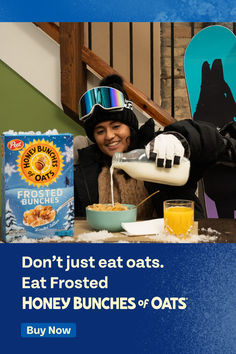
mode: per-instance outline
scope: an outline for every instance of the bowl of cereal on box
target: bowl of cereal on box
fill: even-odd
[[[137,209],[135,205],[129,204],[125,204],[115,203],[114,205],[110,204],[97,204],[89,205],[86,209],[86,213],[87,221],[91,228],[95,230],[106,230],[112,232],[118,232],[123,230],[121,223],[126,222],[132,222],[136,221],[137,215]]]

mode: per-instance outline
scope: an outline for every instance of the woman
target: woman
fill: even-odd
[[[118,75],[111,75],[101,81],[100,86],[86,92],[80,99],[79,113],[88,137],[94,144],[78,151],[79,157],[78,163],[75,167],[75,216],[85,216],[85,207],[94,203],[111,203],[110,176],[111,159],[115,152],[124,152],[139,148],[145,148],[148,158],[155,160],[158,166],[164,168],[170,168],[175,164],[179,164],[181,157],[186,156],[190,158],[191,164],[190,176],[188,182],[183,187],[176,187],[165,185],[138,181],[128,176],[121,170],[114,169],[114,202],[136,204],[157,189],[161,191],[142,205],[138,211],[138,219],[145,219],[154,216],[163,217],[163,201],[169,199],[189,199],[195,202],[195,219],[203,217],[203,210],[199,200],[195,194],[197,186],[197,182],[202,176],[207,167],[219,162],[227,160],[235,162],[235,146],[229,142],[230,138],[223,137],[212,125],[201,122],[196,123],[189,119],[177,122],[168,126],[162,131],[155,133],[154,129],[155,123],[151,118],[139,129],[137,119],[132,109],[132,104],[123,86],[123,81]]]

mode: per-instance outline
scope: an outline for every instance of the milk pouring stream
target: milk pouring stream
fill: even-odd
[[[146,155],[144,149],[138,149],[125,153],[121,153],[117,152],[113,155],[112,162],[112,168],[118,168],[123,170],[130,176],[138,180],[163,184],[175,186],[182,186],[187,182],[189,175],[190,166],[190,162],[187,158],[183,157],[181,160],[179,165],[174,165],[170,168],[157,167],[155,161],[149,160]]]

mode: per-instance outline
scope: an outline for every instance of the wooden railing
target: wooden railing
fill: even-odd
[[[38,22],[34,24],[40,28],[54,40],[60,44],[61,68],[61,100],[64,111],[72,118],[79,123],[78,116],[78,104],[79,98],[86,90],[86,65],[87,65],[102,77],[115,73],[120,74],[111,67],[89,49],[84,46],[84,28],[83,23],[60,23],[60,25],[49,22]],[[152,117],[160,124],[164,126],[174,122],[175,120],[172,116],[149,98],[142,92],[136,88],[131,83],[124,79],[124,86],[130,99],[142,110]]]

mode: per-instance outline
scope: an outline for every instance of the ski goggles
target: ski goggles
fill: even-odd
[[[105,86],[97,87],[91,89],[84,93],[80,99],[79,104],[79,119],[82,121],[86,121],[92,114],[94,110],[95,106],[100,106],[106,110],[123,110],[124,108],[133,109],[132,101],[126,100],[122,92],[114,88]]]

